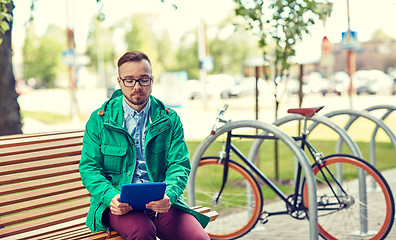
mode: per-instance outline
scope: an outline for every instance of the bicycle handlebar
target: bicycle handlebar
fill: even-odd
[[[222,116],[224,114],[228,107],[228,104],[226,104],[223,106],[224,107],[219,110],[218,118]]]
[[[220,122],[228,122],[220,118],[224,114],[228,107],[228,104],[225,104],[219,111],[218,116],[217,116],[214,124],[211,131],[211,135],[214,135],[216,133],[217,127],[217,123]]]

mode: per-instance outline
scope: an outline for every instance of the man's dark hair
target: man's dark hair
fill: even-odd
[[[118,61],[118,67],[119,67],[126,62],[138,62],[143,60],[147,60],[150,65],[151,65],[151,61],[150,60],[146,54],[140,51],[132,51],[130,52],[126,52]]]

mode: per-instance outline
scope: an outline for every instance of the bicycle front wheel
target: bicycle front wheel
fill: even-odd
[[[359,158],[350,155],[338,154],[329,156],[324,158],[321,164],[314,164],[313,170],[317,183],[318,209],[318,227],[320,235],[326,239],[346,239],[350,240],[375,239],[385,239],[392,227],[395,213],[394,200],[389,186],[379,171],[367,162]],[[307,184],[304,184],[304,203],[308,207],[308,191]],[[373,180],[377,186],[376,189],[371,188]]]
[[[205,229],[208,233],[211,239],[233,239],[238,238],[249,232],[256,224],[260,215],[263,203],[260,187],[251,174],[243,167],[239,164],[231,160],[228,162],[228,174],[226,184],[219,197],[219,193],[222,185],[224,164],[219,162],[219,157],[204,157],[199,163],[196,174],[195,191],[196,201],[197,205],[207,206],[219,213],[217,219],[209,224]]]

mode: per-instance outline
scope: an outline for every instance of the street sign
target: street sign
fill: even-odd
[[[357,39],[357,32],[348,30],[349,31],[343,32],[342,31],[341,49],[350,50],[355,50],[359,47],[359,43]]]
[[[214,66],[214,62],[212,57],[211,56],[208,56],[204,57],[201,61],[201,69],[203,69],[208,72],[211,72],[213,70]]]
[[[62,53],[62,60],[65,65],[70,66],[74,65],[75,63],[75,54],[74,49],[66,49],[68,50],[63,50]]]
[[[324,36],[322,41],[321,48],[323,54],[330,53],[331,51],[331,44],[327,37],[325,36]]]

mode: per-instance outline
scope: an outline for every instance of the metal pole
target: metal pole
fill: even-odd
[[[79,112],[77,100],[76,95],[76,73],[75,64],[76,66],[75,59],[75,48],[74,35],[74,31],[71,29],[69,21],[69,6],[68,4],[69,0],[66,0],[66,6],[67,28],[67,39],[69,55],[70,53],[72,56],[72,60],[70,64],[69,65],[69,72],[70,92],[70,96],[71,100],[70,105],[70,112],[72,119],[73,122],[79,122]]]
[[[356,70],[356,65],[355,54],[353,50],[349,49],[347,51],[347,57],[348,73],[350,77],[350,83],[348,91],[350,104],[350,108],[353,109],[352,92],[353,94],[353,83],[352,76],[353,74]],[[347,0],[347,16],[348,32],[350,32],[350,16],[349,11],[350,13],[349,6],[349,0]]]

